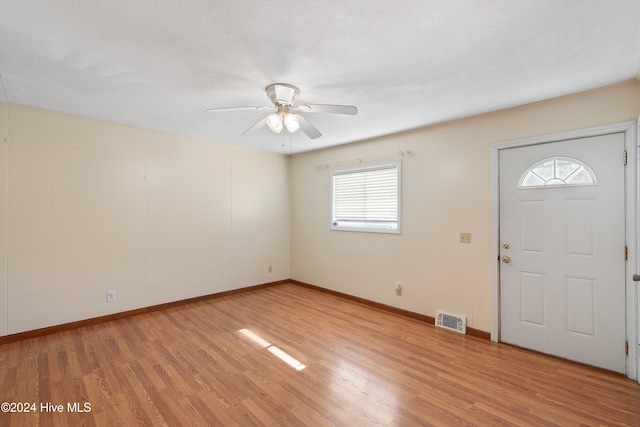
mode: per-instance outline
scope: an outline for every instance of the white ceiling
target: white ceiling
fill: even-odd
[[[276,152],[294,153],[361,140],[595,88],[637,77],[640,69],[640,0],[397,0],[346,0],[338,2],[301,0],[165,0],[3,0],[0,9],[0,99],[89,117]],[[299,103],[357,105],[360,114],[352,116],[307,113],[307,117],[324,135],[312,141],[300,132],[283,136],[270,133],[266,128],[251,137],[240,134],[267,114],[263,111],[205,113],[205,108],[270,104],[263,88],[278,81],[300,87]]]

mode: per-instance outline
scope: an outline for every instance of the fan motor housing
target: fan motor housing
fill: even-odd
[[[267,95],[274,105],[279,106],[291,106],[299,94],[299,89],[295,86],[289,84],[283,83],[276,83],[268,86],[265,89]]]

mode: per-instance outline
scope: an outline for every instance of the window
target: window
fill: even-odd
[[[548,186],[594,185],[597,183],[595,175],[589,167],[583,163],[575,159],[570,158],[558,157],[543,160],[533,165],[527,169],[520,180],[518,188],[534,188]]]
[[[365,231],[369,232],[400,233],[400,189],[401,161],[397,161],[363,167],[338,170],[331,172],[331,229],[336,230]]]

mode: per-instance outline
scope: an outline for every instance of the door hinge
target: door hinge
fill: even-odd
[[[627,261],[628,259],[628,248],[629,247],[625,246],[624,251],[624,260]]]
[[[625,355],[628,356],[629,354],[629,344],[627,340],[625,343]]]
[[[628,159],[627,161],[628,155],[627,157],[627,152],[626,149],[623,153],[623,165],[626,167]]]

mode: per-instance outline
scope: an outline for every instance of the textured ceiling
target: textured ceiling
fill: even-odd
[[[135,0],[2,0],[0,7],[0,100],[276,152],[294,153],[361,140],[559,96],[636,78],[640,67],[640,1],[636,0],[457,0],[358,0],[334,2],[299,0],[268,1],[256,0],[183,0],[179,1]],[[205,113],[206,108],[270,104],[263,88],[279,81],[300,87],[299,103],[357,105],[358,116],[305,114],[324,135],[313,141],[301,133],[275,135],[265,129],[249,137],[240,134],[264,116],[264,111]]]

